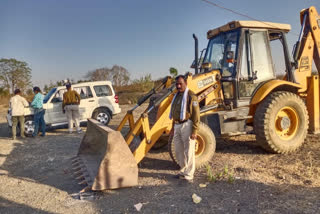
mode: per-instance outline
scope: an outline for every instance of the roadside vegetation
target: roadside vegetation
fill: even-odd
[[[78,83],[89,81],[102,81],[107,80],[112,82],[116,93],[119,97],[119,104],[135,104],[139,98],[152,89],[155,85],[159,84],[161,80],[153,80],[151,74],[147,74],[137,79],[132,79],[129,71],[121,65],[113,65],[111,68],[107,67],[98,68],[87,72],[83,77],[84,78],[77,81],[70,79],[59,81],[51,81],[45,84],[42,89],[43,93],[48,93],[53,87],[62,86],[67,82]],[[8,107],[9,100],[12,95],[14,90],[17,88],[21,89],[23,96],[27,98],[28,101],[31,101],[33,96],[32,87],[32,71],[27,62],[22,61],[12,58],[8,59],[2,58],[0,61],[0,105],[6,108]],[[169,73],[174,79],[178,74],[178,70],[174,67],[169,68]]]

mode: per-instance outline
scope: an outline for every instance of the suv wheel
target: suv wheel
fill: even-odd
[[[26,117],[25,120],[25,136],[32,136],[33,133],[35,128],[34,122],[33,118],[29,116],[30,117]]]
[[[110,123],[111,116],[110,112],[106,109],[98,109],[94,111],[92,118],[96,120],[105,125],[108,125],[109,121]]]

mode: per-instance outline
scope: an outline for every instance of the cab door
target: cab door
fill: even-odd
[[[272,62],[268,32],[267,30],[245,30],[243,38],[241,58],[241,65],[240,70],[238,73],[238,93],[239,99],[238,106],[245,105],[249,105],[252,95],[256,89],[260,84],[264,82],[275,78],[275,74]]]
[[[57,91],[53,96],[53,97],[48,105],[46,114],[48,115],[48,118],[51,124],[60,123],[65,123],[67,122],[67,118],[65,114],[63,113],[62,109],[63,95],[66,91],[66,89],[59,89],[61,90],[57,90]]]

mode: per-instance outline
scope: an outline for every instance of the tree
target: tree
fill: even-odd
[[[124,67],[116,65],[114,65],[111,70],[112,74],[112,81],[113,85],[118,86],[120,86],[127,85],[130,79],[130,75],[128,71]]]
[[[2,85],[3,88],[14,93],[15,88],[19,88],[22,91],[26,91],[30,86],[31,88],[31,69],[29,68],[27,63],[22,61],[19,61],[13,58],[9,59],[2,58],[1,60],[0,58],[0,81]]]
[[[111,69],[107,67],[96,69],[92,71],[89,71],[84,77],[92,81],[101,81],[106,80],[111,81],[114,86],[121,86],[126,85],[129,83],[130,79],[130,75],[128,71],[123,67],[118,65],[114,65]]]
[[[176,68],[172,67],[170,67],[169,71],[172,77],[175,78],[178,74],[178,70]]]
[[[48,93],[49,91],[49,86],[46,84],[45,83],[43,90],[43,92]]]

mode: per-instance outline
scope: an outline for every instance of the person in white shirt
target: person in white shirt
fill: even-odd
[[[16,128],[19,120],[20,125],[20,129],[21,137],[23,138],[25,137],[24,133],[25,129],[24,125],[25,121],[24,114],[24,108],[29,106],[29,104],[25,98],[21,96],[20,97],[21,93],[20,89],[16,89],[14,92],[15,96],[11,97],[9,105],[11,109],[12,121],[12,139],[15,140],[16,138]]]

